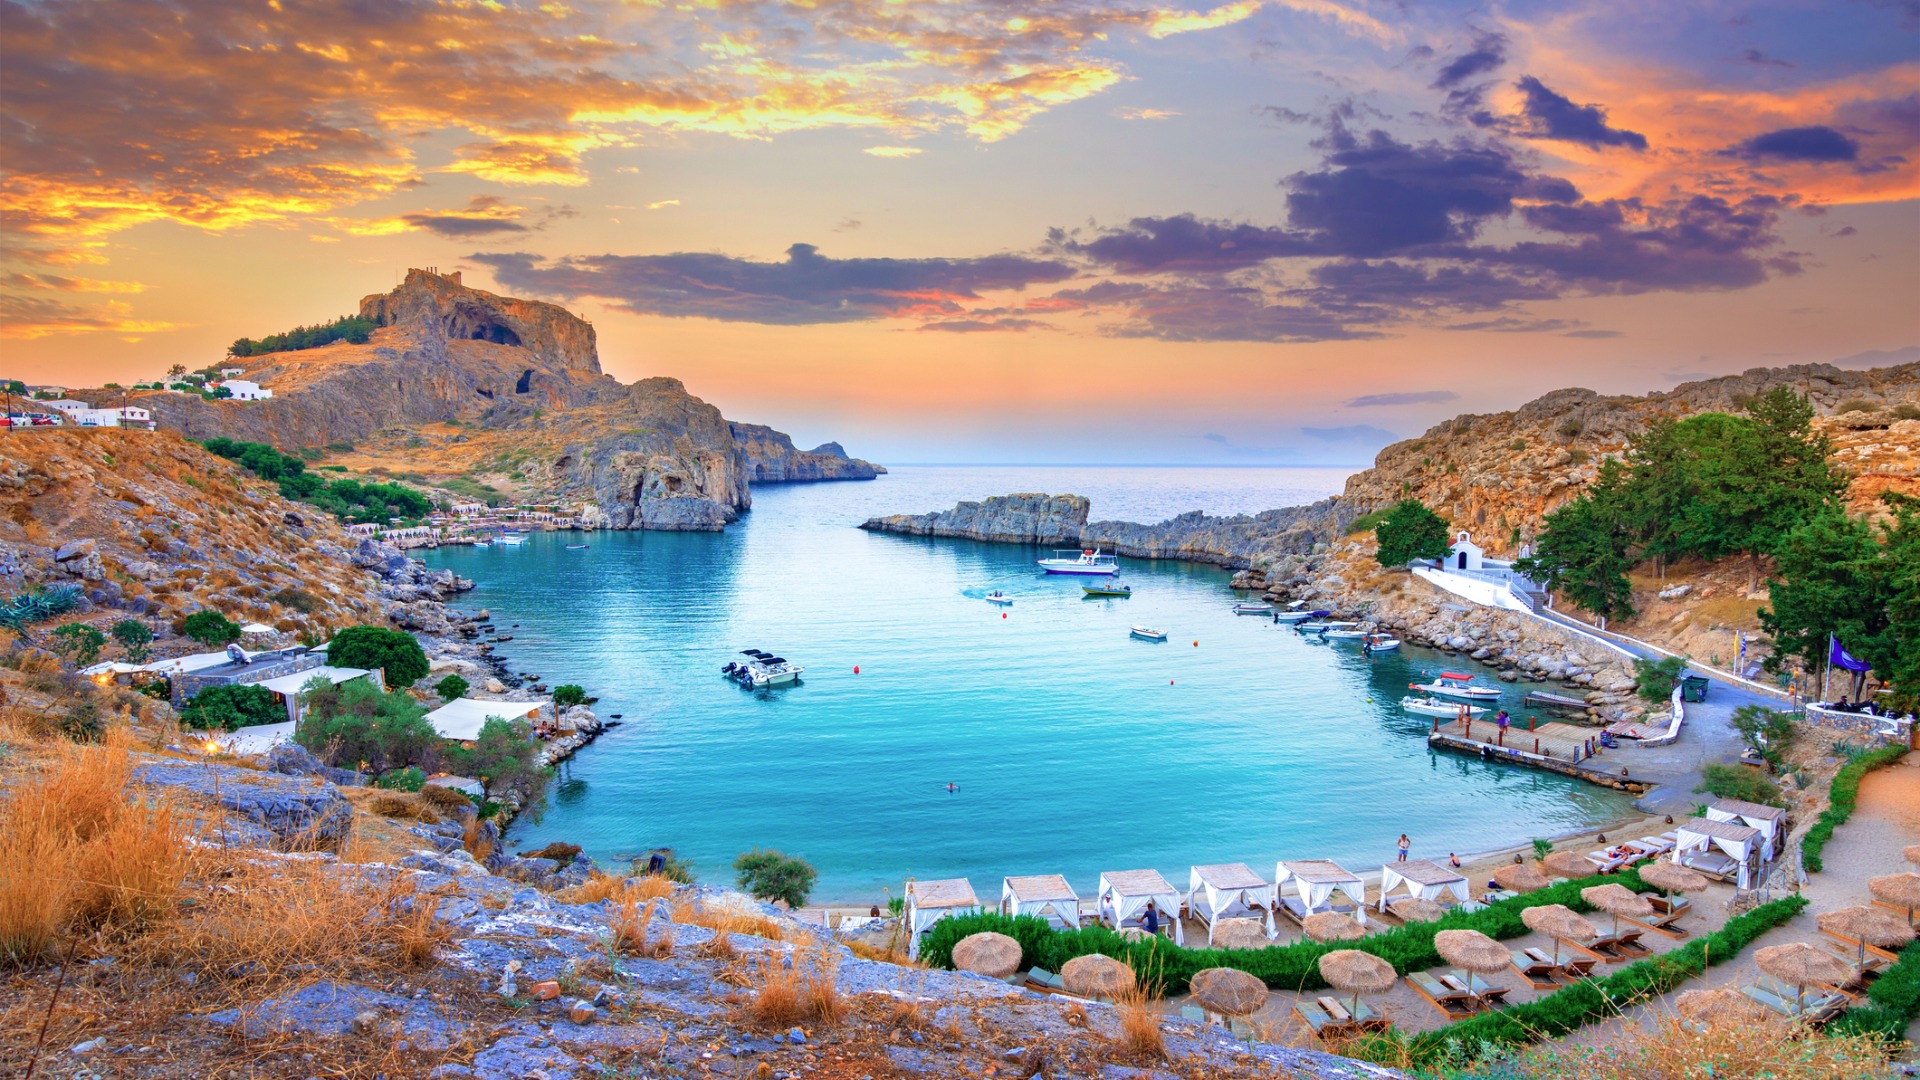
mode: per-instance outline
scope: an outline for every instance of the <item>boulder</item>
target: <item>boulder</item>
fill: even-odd
[[[334,785],[312,777],[295,777],[208,763],[166,761],[140,766],[133,775],[135,783],[174,791],[191,800],[214,806],[271,834],[274,848],[286,851],[337,850],[351,832],[354,809]]]

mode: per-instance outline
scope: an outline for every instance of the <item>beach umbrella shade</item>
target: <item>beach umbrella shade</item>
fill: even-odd
[[[1113,998],[1133,988],[1136,981],[1132,969],[1121,961],[1098,953],[1071,958],[1062,968],[1061,974],[1068,993],[1089,997]]]
[[[1560,946],[1563,939],[1587,940],[1597,935],[1597,928],[1588,920],[1564,905],[1554,904],[1529,907],[1521,912],[1522,922],[1531,929],[1552,936],[1555,944],[1554,958],[1556,966],[1560,965]]]
[[[1491,973],[1502,971],[1511,965],[1512,959],[1510,952],[1497,941],[1478,931],[1454,929],[1441,931],[1434,936],[1434,947],[1448,963],[1474,972]]]
[[[1253,1014],[1265,1006],[1268,998],[1268,988],[1259,978],[1239,969],[1216,967],[1201,970],[1193,975],[1190,981],[1190,992],[1194,1000],[1203,1008],[1211,1012],[1227,1016],[1244,1016]]]
[[[1330,952],[1322,955],[1318,961],[1319,971],[1328,984],[1339,990],[1352,992],[1354,996],[1353,1012],[1358,1014],[1359,998],[1362,993],[1378,993],[1393,988],[1398,975],[1392,965],[1382,958],[1366,952],[1348,949]]]
[[[1796,1013],[1802,1007],[1805,987],[1810,984],[1843,985],[1854,978],[1854,970],[1837,956],[1802,942],[1759,949],[1754,955],[1755,962],[1762,971],[1796,987]]]
[[[1666,892],[1670,909],[1673,893],[1698,891],[1707,887],[1709,881],[1696,871],[1669,860],[1657,860],[1639,871],[1639,876],[1643,882]]]
[[[1614,915],[1613,931],[1617,934],[1619,929],[1618,922],[1622,916],[1634,918],[1646,917],[1653,913],[1653,906],[1647,899],[1614,882],[1582,889],[1581,896],[1588,903]]]
[[[1820,914],[1817,919],[1819,928],[1824,932],[1852,940],[1858,945],[1857,963],[1864,963],[1866,947],[1890,948],[1911,942],[1916,936],[1915,930],[1884,910],[1861,905]]]
[[[1365,936],[1365,929],[1350,916],[1336,912],[1322,912],[1306,916],[1302,921],[1303,930],[1307,937],[1315,941],[1326,942],[1345,940],[1355,940]]]
[[[1908,862],[1913,863],[1920,864],[1920,845],[1910,845],[1903,848],[1903,856]]]
[[[1535,867],[1527,863],[1502,865],[1493,872],[1493,878],[1502,888],[1519,893],[1531,892],[1548,887],[1551,882]]]
[[[1222,949],[1261,949],[1269,947],[1273,944],[1259,920],[1250,918],[1225,918],[1213,923],[1211,943],[1212,947]]]
[[[1018,941],[1007,935],[991,932],[980,932],[968,936],[954,945],[952,952],[953,964],[958,969],[998,979],[1006,978],[1018,970],[1022,957],[1022,949]]]
[[[1675,1010],[1685,1020],[1708,1026],[1734,1025],[1766,1022],[1776,1015],[1731,986],[1710,990],[1698,989],[1684,992],[1675,1000]]]
[[[1595,868],[1574,852],[1562,851],[1551,853],[1539,861],[1539,867],[1544,873],[1553,877],[1568,878],[1576,878],[1588,876]]]
[[[1908,924],[1912,926],[1915,907],[1920,909],[1920,874],[1900,873],[1869,879],[1868,884],[1869,891],[1876,900],[1906,911]]]
[[[1388,906],[1391,912],[1406,922],[1426,922],[1438,920],[1446,914],[1446,909],[1434,901],[1417,897],[1407,897],[1390,902]]]

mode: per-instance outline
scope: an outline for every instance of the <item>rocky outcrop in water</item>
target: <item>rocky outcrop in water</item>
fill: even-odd
[[[1258,514],[1215,517],[1195,510],[1152,526],[1122,521],[1088,522],[1090,502],[1082,496],[1026,493],[962,502],[952,510],[876,517],[859,526],[864,530],[905,535],[945,537],[1065,547],[1099,547],[1127,557],[1184,559],[1235,569],[1268,565],[1285,556],[1303,555],[1336,538],[1357,513],[1334,497],[1305,506],[1272,510]]]
[[[863,460],[850,458],[838,442],[828,442],[809,451],[798,450],[788,435],[766,426],[733,422],[729,426],[733,438],[746,454],[751,483],[773,483],[842,480],[869,480],[885,473],[885,469]]]

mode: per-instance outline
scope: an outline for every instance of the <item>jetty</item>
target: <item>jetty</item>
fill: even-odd
[[[1530,717],[1527,728],[1512,726],[1504,730],[1491,720],[1442,720],[1435,717],[1429,737],[1429,746],[1475,754],[1486,760],[1494,760],[1552,771],[1614,789],[1639,794],[1649,789],[1650,783],[1633,780],[1626,769],[1612,769],[1599,762],[1603,751],[1599,730],[1553,721],[1537,725]]]
[[[1584,699],[1542,691],[1535,691],[1527,694],[1523,701],[1524,705],[1530,707],[1566,710],[1586,711],[1589,707],[1588,702]]]

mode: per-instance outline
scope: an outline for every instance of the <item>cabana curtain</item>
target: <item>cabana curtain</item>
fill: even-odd
[[[1682,825],[1677,830],[1677,845],[1671,857],[1674,862],[1687,865],[1683,857],[1688,852],[1717,848],[1739,864],[1737,886],[1743,890],[1751,887],[1751,864],[1758,833],[1750,828],[1737,825],[1725,830],[1729,835],[1720,835],[1718,830],[1710,832]],[[1747,833],[1745,837],[1734,835],[1736,830]]]
[[[1079,900],[1073,890],[1066,885],[1064,878],[1048,877],[1044,878],[1003,878],[1002,913],[1011,916],[1028,915],[1041,918],[1062,929],[1070,930],[1079,929]]]
[[[1111,922],[1116,930],[1131,927],[1144,927],[1144,913],[1149,903],[1155,904],[1161,912],[1161,923],[1171,922],[1175,944],[1184,945],[1182,922],[1178,916],[1183,900],[1182,895],[1156,873],[1152,875],[1157,881],[1142,877],[1138,882],[1125,877],[1118,884],[1105,873],[1100,876],[1097,904],[1100,914]]]
[[[1430,862],[1424,862],[1417,867],[1413,864],[1389,864],[1383,867],[1379,910],[1385,911],[1390,896],[1396,887],[1405,885],[1410,895],[1437,903],[1444,893],[1451,890],[1462,903],[1470,899],[1469,883],[1463,876],[1449,872]]]
[[[1187,896],[1191,913],[1208,927],[1208,938],[1211,945],[1214,924],[1221,918],[1251,915],[1256,908],[1262,912],[1267,936],[1272,937],[1276,932],[1273,912],[1277,894],[1277,886],[1262,881],[1247,866],[1235,864],[1221,867],[1193,867],[1190,872],[1190,884]]]
[[[1335,891],[1343,893],[1355,903],[1358,921],[1365,923],[1364,911],[1366,904],[1364,883],[1357,878],[1326,881],[1312,881],[1283,862],[1276,864],[1275,895],[1282,895],[1287,881],[1292,880],[1307,914],[1316,913],[1326,905]]]

